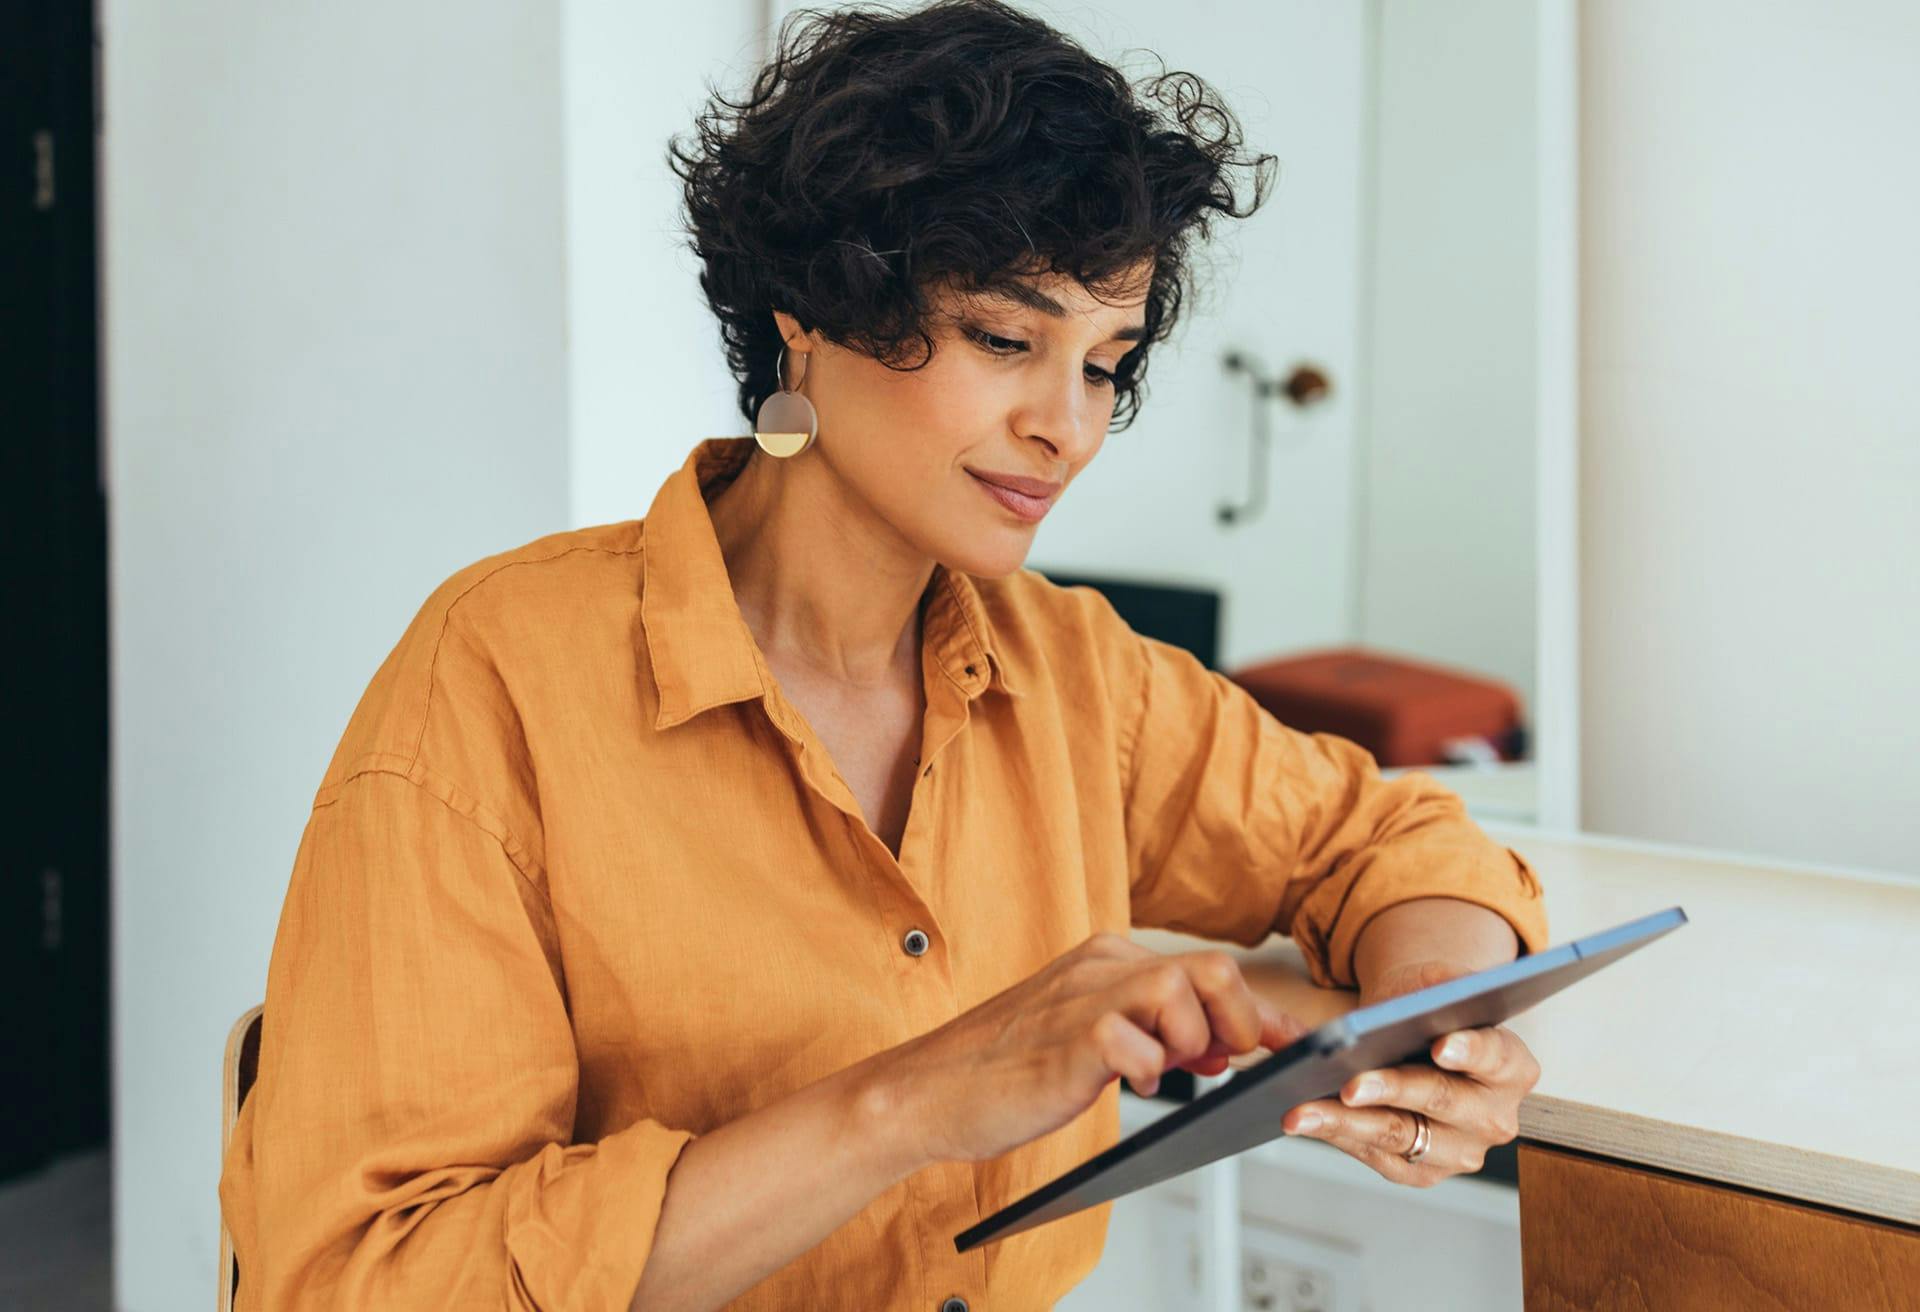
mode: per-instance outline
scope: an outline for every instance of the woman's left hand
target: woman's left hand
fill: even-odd
[[[1352,1155],[1389,1180],[1419,1188],[1429,1187],[1452,1175],[1480,1170],[1487,1148],[1512,1141],[1518,1133],[1518,1106],[1540,1077],[1540,1066],[1519,1036],[1503,1025],[1457,1031],[1434,1038],[1429,1050],[1438,1066],[1404,1065],[1365,1072],[1348,1081],[1337,1098],[1305,1102],[1288,1111],[1281,1124],[1285,1132],[1319,1138]],[[1470,968],[1441,960],[1405,963],[1385,972],[1361,992],[1360,1005],[1368,1005],[1471,973]],[[1402,1155],[1413,1146],[1417,1122],[1412,1112],[1423,1112],[1430,1122],[1430,1148],[1418,1163],[1408,1163]],[[1378,1091],[1366,1087],[1377,1080]]]

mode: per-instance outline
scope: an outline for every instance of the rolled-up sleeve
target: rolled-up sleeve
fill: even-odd
[[[454,786],[421,772],[374,769],[355,774],[322,796],[303,834],[269,968],[258,1080],[235,1126],[219,1189],[240,1269],[239,1307],[280,1309],[483,1306],[528,1309],[626,1309],[648,1257],[670,1172],[692,1134],[643,1119],[587,1144],[572,1142],[579,1079],[553,917],[542,874],[493,816]]]
[[[1296,939],[1317,985],[1352,987],[1354,945],[1370,917],[1396,903],[1420,897],[1452,897],[1497,911],[1513,926],[1524,954],[1547,946],[1547,925],[1539,882],[1527,861],[1473,824],[1458,796],[1419,771],[1385,780],[1369,751],[1337,735],[1296,731],[1272,716],[1243,689],[1178,647],[1127,631],[1117,685],[1130,700],[1119,717],[1133,922],[1253,946],[1275,931]]]

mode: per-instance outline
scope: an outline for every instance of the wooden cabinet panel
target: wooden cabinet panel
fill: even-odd
[[[1519,1156],[1523,1280],[1527,1312],[1920,1312],[1920,1231],[1620,1163],[1523,1142]]]

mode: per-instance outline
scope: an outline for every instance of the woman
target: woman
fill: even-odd
[[[1353,743],[1287,729],[1184,652],[1133,634],[1096,592],[1055,587],[1021,567],[1038,522],[1139,404],[1148,350],[1175,322],[1190,239],[1235,205],[1236,144],[1234,120],[1186,74],[1152,84],[1170,117],[1138,101],[1120,76],[1044,25],[989,0],[919,10],[802,15],[745,102],[703,114],[695,146],[671,152],[752,437],[701,442],[637,520],[556,534],[462,569],[433,593],[372,681],[325,775],[300,847],[270,965],[258,1084],[242,1110],[220,1187],[246,1307],[1039,1309],[1050,1305],[1098,1261],[1110,1208],[1098,1207],[962,1255],[953,1235],[1116,1140],[1119,1078],[1150,1094],[1167,1068],[1219,1073],[1229,1055],[1285,1045],[1303,1028],[1257,1000],[1223,952],[1157,956],[1126,941],[1128,925],[1167,925],[1246,945],[1289,932],[1319,981],[1374,1000],[1542,947],[1546,928],[1534,874],[1420,775],[1387,782]],[[1508,1140],[1538,1067],[1510,1030],[1466,1031],[1463,1050],[1288,1112],[1283,1130],[1319,1136],[1414,1187],[1478,1166],[1487,1146]]]

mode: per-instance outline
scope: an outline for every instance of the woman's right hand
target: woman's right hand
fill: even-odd
[[[1089,1107],[1114,1079],[1125,1076],[1136,1093],[1150,1097],[1164,1071],[1177,1067],[1208,1076],[1225,1070],[1228,1057],[1262,1047],[1277,1051],[1309,1029],[1253,994],[1232,955],[1216,948],[1163,956],[1113,933],[1097,933],[1037,972],[928,1033],[881,1054],[893,1093],[888,1106],[917,1136],[924,1162],[988,1160],[1060,1127]]]

